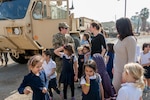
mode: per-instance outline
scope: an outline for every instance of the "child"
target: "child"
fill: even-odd
[[[87,45],[85,44],[89,45],[91,44],[90,41],[90,37],[88,33],[84,33],[82,37],[81,44],[82,45]]]
[[[84,63],[85,62],[90,59],[91,59],[91,50],[89,45],[84,45],[83,48],[84,59]]]
[[[99,74],[97,73],[96,72],[96,66],[97,68],[95,61],[91,60],[89,60],[85,62],[84,65],[84,74],[86,75],[82,76],[81,80],[82,92],[82,100],[104,100],[103,87],[101,82],[101,78]]]
[[[74,53],[72,45],[68,45],[70,44],[63,46],[54,50],[54,53],[62,58],[63,62],[63,65],[59,81],[61,82],[59,83],[63,83],[63,87],[64,99],[66,100],[67,98],[67,88],[69,84],[71,89],[71,93],[72,99],[70,100],[75,100],[74,95],[74,81],[77,81],[78,71],[78,60]]]
[[[78,66],[79,64],[78,69],[78,79],[80,80],[83,73],[83,68],[84,60],[83,47],[84,46],[81,46],[77,48],[78,52]],[[81,85],[79,85],[78,88],[81,88]],[[79,82],[80,82],[80,81],[79,80]]]
[[[113,76],[112,70],[113,68],[113,64],[114,56],[114,52],[113,48],[114,44],[112,43],[107,43],[107,48],[108,52],[107,50],[106,61],[106,68],[108,73],[111,80],[112,82]]]
[[[147,92],[145,90],[150,90],[150,55],[149,48],[150,48],[148,43],[144,43],[142,47],[142,51],[143,50],[140,55],[140,63],[143,67],[145,69],[146,73],[144,73],[144,75],[146,79],[147,86],[146,87],[144,91]]]
[[[57,78],[56,67],[56,63],[52,60],[51,56],[51,52],[48,50],[44,50],[46,51],[43,51],[42,55],[45,61],[44,61],[42,66],[46,74],[47,79],[49,79],[49,83],[48,87],[51,98],[52,100],[53,96],[52,89],[54,89],[58,95],[59,94],[61,97],[60,92],[60,91],[57,87],[57,83],[56,76]]]
[[[92,59],[96,62],[97,66],[98,72],[101,76],[102,80],[102,83],[104,91],[104,98],[107,99],[115,100],[116,98],[116,93],[114,88],[111,82],[111,80],[106,69],[104,60],[101,54],[100,53],[97,53],[93,54],[93,55]]]
[[[41,55],[36,55],[32,57],[31,57],[28,62],[28,66],[29,66],[30,73],[25,76],[21,84],[18,89],[18,92],[21,94],[28,94],[33,92],[32,100],[50,100],[50,98],[48,92],[47,93],[48,82],[46,78],[45,72],[42,69],[41,71],[42,67],[43,60]],[[28,85],[31,89],[27,88]]]
[[[117,100],[142,100],[142,91],[145,85],[143,80],[144,80],[143,78],[144,70],[142,66],[140,64],[136,63],[129,63],[124,66],[124,70],[122,74],[122,80],[123,84],[121,84],[122,87],[120,88],[118,93]]]

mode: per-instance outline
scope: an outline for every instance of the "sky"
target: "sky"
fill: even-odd
[[[74,7],[75,9],[70,12],[75,14],[73,15],[76,17],[86,17],[102,22],[115,21],[120,18],[123,17],[124,17],[125,7],[125,0],[77,0],[73,0]],[[147,8],[149,9],[149,13],[150,11],[150,0],[126,0],[127,1],[126,8],[126,17],[131,18],[131,16],[136,15],[136,12],[140,13],[141,10],[146,7]],[[70,8],[72,4],[72,0],[68,0],[70,1]],[[150,21],[150,18],[147,20]]]

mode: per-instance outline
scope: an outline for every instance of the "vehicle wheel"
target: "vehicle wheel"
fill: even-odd
[[[25,55],[23,54],[19,54],[19,58],[18,59],[13,56],[12,56],[11,52],[10,55],[11,59],[17,63],[22,64],[26,64],[28,61],[28,59],[25,59]]]

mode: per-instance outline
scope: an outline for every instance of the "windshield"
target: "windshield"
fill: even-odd
[[[25,15],[29,4],[30,0],[2,0],[0,4],[0,20],[2,20],[6,19],[4,20],[9,19],[19,19],[24,18]]]

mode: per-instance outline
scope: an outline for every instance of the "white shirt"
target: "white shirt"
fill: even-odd
[[[70,56],[66,55],[65,53],[61,53],[60,57],[63,58],[64,55],[66,59],[71,59],[72,56],[74,56],[73,62],[74,60],[74,62],[78,61],[77,57],[73,54]]]
[[[50,61],[48,63],[45,61],[44,61],[42,66],[46,74],[47,78],[47,79],[51,79],[56,78],[57,75],[56,70],[54,74],[49,77],[48,78],[49,74],[51,74],[53,68],[56,68],[56,64],[51,58]]]
[[[145,64],[150,63],[150,52],[149,52],[145,54],[144,54],[142,51],[140,55],[141,63],[141,64]]]
[[[87,83],[86,82],[86,81],[84,77],[82,75],[81,80],[80,84],[82,85]],[[93,74],[95,75],[88,77],[91,79],[96,79],[96,74]],[[101,76],[98,74],[97,74],[99,79],[99,83],[102,81]]]
[[[142,90],[141,89],[136,87],[134,83],[125,83],[120,85],[122,86],[119,90],[118,95],[116,100],[140,100],[140,98],[142,95]]]

